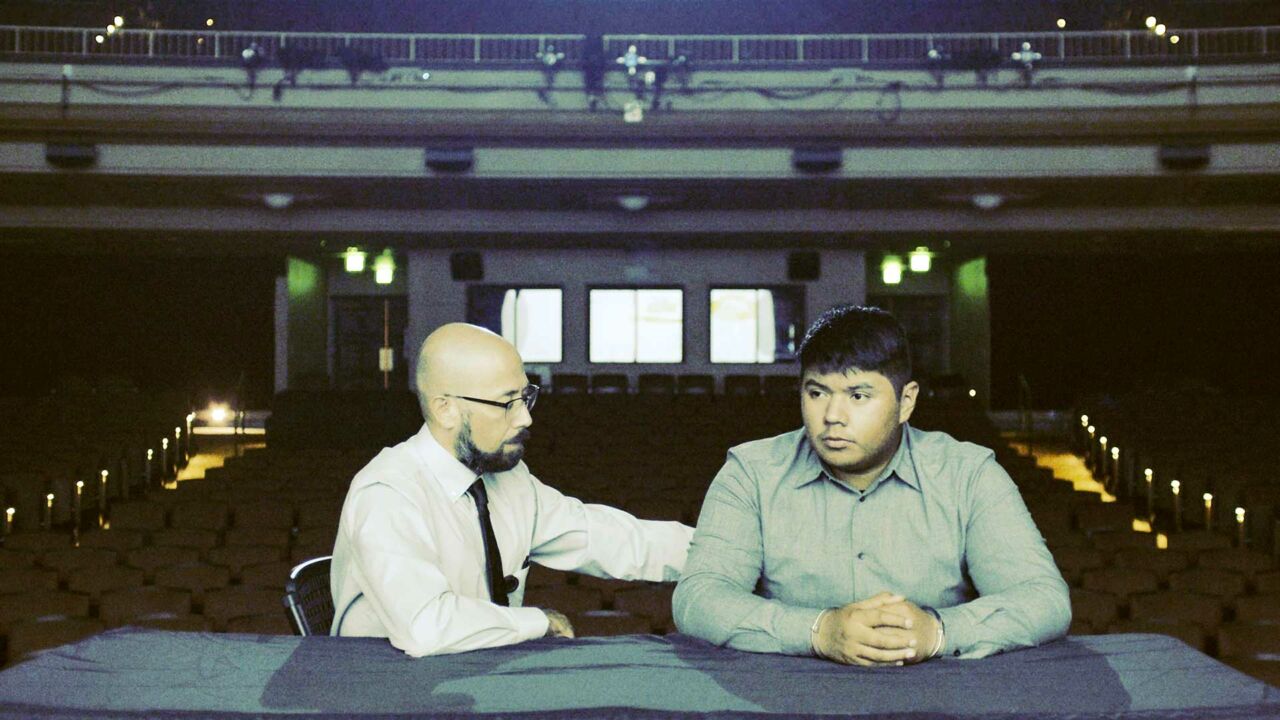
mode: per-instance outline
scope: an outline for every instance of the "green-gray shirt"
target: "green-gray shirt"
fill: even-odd
[[[1033,646],[1065,635],[1071,619],[1068,589],[1014,484],[989,449],[956,440],[945,433],[920,431],[907,425],[899,448],[884,472],[862,493],[832,478],[824,468],[803,429],[733,447],[707,493],[682,577],[673,599],[673,614],[679,631],[745,651],[810,654],[810,628],[821,609],[863,600],[885,591],[897,592],[918,605],[936,608],[945,624],[947,656],[981,657],[1012,648]]]

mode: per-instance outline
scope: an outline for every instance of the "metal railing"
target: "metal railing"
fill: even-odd
[[[607,35],[602,38],[605,61],[623,55],[631,45],[649,59],[668,59],[683,55],[700,66],[769,66],[884,65],[921,63],[931,49],[950,57],[985,54],[1006,58],[1027,43],[1048,63],[1063,64],[1274,60],[1280,56],[1280,25],[1238,28],[1170,29],[1163,37],[1149,31],[838,35]],[[586,35],[373,34],[122,29],[110,34],[98,29],[13,26],[0,26],[0,56],[134,60],[237,61],[245,48],[257,44],[269,57],[286,47],[331,53],[347,46],[394,64],[538,65],[538,54],[553,49],[571,63],[582,60],[588,48]]]

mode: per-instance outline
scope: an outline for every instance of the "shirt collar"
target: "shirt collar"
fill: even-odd
[[[450,499],[457,500],[467,491],[477,478],[477,474],[460,462],[436,440],[424,422],[420,431],[409,441],[412,449],[418,458],[426,467],[431,476],[435,478]]]
[[[892,459],[876,479],[862,492],[869,493],[885,480],[894,477],[916,490],[921,489],[912,451],[912,436],[914,431],[909,424],[904,423],[900,443]],[[828,474],[819,457],[809,440],[807,433],[801,432],[801,442],[806,456],[803,461],[802,472],[797,474],[796,487],[800,487],[828,476],[835,482],[840,482]]]

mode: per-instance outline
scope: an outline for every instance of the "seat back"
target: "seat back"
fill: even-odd
[[[330,586],[330,569],[332,556],[323,556],[302,562],[293,568],[286,584],[286,592],[283,600],[289,620],[295,633],[302,636],[315,635],[328,635],[335,615]]]

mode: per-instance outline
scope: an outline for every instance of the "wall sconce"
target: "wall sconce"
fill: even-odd
[[[903,267],[902,259],[896,255],[887,255],[883,260],[881,266],[882,280],[885,285],[896,285],[902,283]]]
[[[386,285],[393,283],[395,268],[395,262],[390,250],[387,249],[375,259],[374,266],[375,280],[377,284]]]

